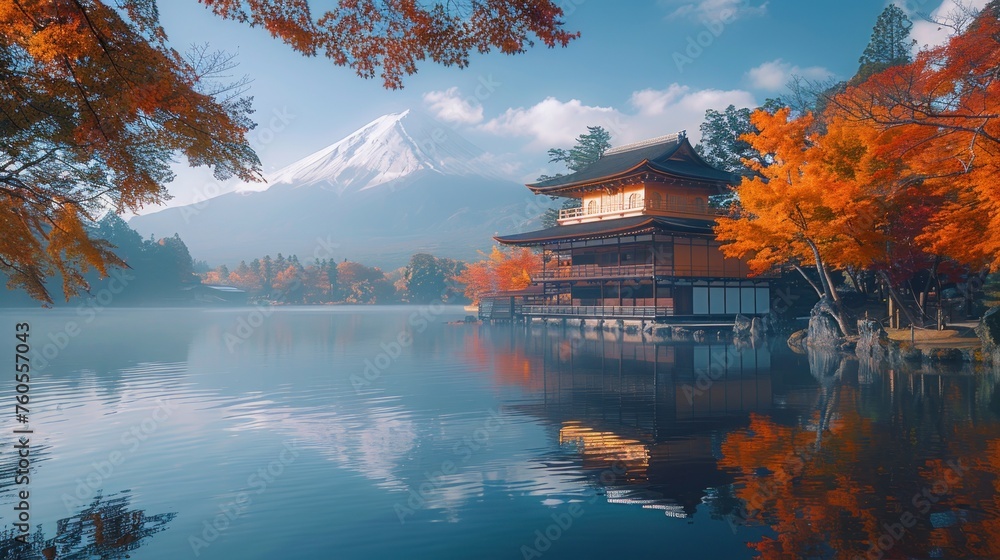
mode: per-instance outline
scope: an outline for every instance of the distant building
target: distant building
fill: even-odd
[[[494,237],[500,244],[541,249],[544,269],[533,278],[533,288],[521,294],[501,294],[484,300],[486,320],[493,312],[526,319],[566,318],[630,320],[716,324],[731,323],[736,315],[766,315],[770,310],[771,277],[748,278],[748,266],[739,259],[725,258],[712,231],[720,211],[709,204],[709,196],[723,193],[740,178],[710,166],[696,152],[683,132],[632,144],[607,151],[597,162],[575,173],[527,185],[536,194],[581,199],[581,207],[561,211],[557,226],[532,232]]]
[[[247,293],[243,290],[230,286],[200,284],[196,284],[182,289],[190,296],[193,302],[210,305],[244,305],[248,302]]]

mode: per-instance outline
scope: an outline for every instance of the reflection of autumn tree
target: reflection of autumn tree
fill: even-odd
[[[1000,426],[992,419],[986,421],[969,412],[971,384],[949,383],[936,396],[924,395],[918,385],[909,395],[903,386],[911,381],[896,374],[891,411],[885,418],[866,415],[865,399],[872,397],[840,381],[835,387],[837,398],[830,398],[829,389],[820,389],[819,411],[792,424],[782,424],[764,416],[753,415],[749,428],[731,433],[723,444],[720,466],[736,470],[736,496],[745,504],[739,522],[771,525],[776,535],[750,545],[764,558],[864,558],[873,546],[882,558],[926,557],[935,547],[943,550],[946,558],[1000,558],[1000,479]],[[880,538],[888,551],[877,549]]]
[[[80,560],[94,558],[106,560],[129,558],[131,552],[139,548],[144,539],[162,530],[176,516],[175,512],[148,516],[143,510],[129,510],[129,497],[125,495],[107,500],[98,495],[92,504],[75,516],[59,520],[57,524],[57,534],[47,540],[40,530],[30,535],[28,545],[15,542],[13,531],[0,533],[0,557],[28,560]]]
[[[968,424],[951,426],[942,436],[949,460],[928,460],[921,471],[928,486],[944,481],[950,493],[956,494],[951,509],[943,513],[936,524],[929,528],[928,543],[948,551],[959,551],[962,556],[952,552],[953,557],[982,558],[1000,558],[1000,429],[994,416],[990,422],[972,422]],[[955,464],[959,466],[962,476],[956,476]]]

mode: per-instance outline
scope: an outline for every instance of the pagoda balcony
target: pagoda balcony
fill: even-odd
[[[659,276],[665,276],[672,275],[672,267],[666,266],[654,266],[650,264],[630,265],[611,266],[589,265],[564,266],[537,272],[533,275],[533,279],[538,280],[569,279],[589,279],[624,278],[651,278],[655,273]]]
[[[631,279],[651,278],[655,275],[658,278],[672,277],[677,278],[708,278],[731,279],[745,279],[746,275],[738,274],[732,270],[712,267],[675,267],[668,265],[659,265],[644,264],[638,265],[603,266],[593,265],[560,266],[536,272],[531,278],[535,281],[570,280]],[[763,279],[775,278],[780,275],[776,272],[759,274],[756,278]]]
[[[565,225],[609,219],[613,219],[645,215],[668,216],[674,216],[703,219],[712,219],[727,213],[726,209],[714,208],[701,204],[668,200],[642,199],[632,204],[626,202],[573,208],[559,210],[558,225]]]

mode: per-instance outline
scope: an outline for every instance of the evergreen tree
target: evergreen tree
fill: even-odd
[[[260,275],[262,279],[262,290],[265,295],[269,295],[273,287],[274,278],[276,273],[273,261],[270,255],[265,255],[260,262]]]
[[[335,260],[331,258],[325,264],[329,286],[327,295],[330,301],[339,301],[341,298],[341,292],[339,282],[338,268]]]
[[[750,121],[751,109],[747,108],[737,109],[734,105],[730,105],[722,112],[711,109],[706,111],[704,122],[699,126],[703,141],[696,146],[696,150],[708,164],[722,170],[744,176],[752,176],[752,171],[744,165],[743,159],[760,159],[760,156],[742,136],[749,134],[757,134],[757,130]]]
[[[862,82],[872,75],[892,66],[909,63],[912,59],[910,50],[917,42],[909,37],[913,24],[902,9],[893,4],[887,7],[878,17],[868,44],[859,60],[860,66],[857,74],[851,82],[858,83]]]
[[[444,294],[446,286],[446,271],[434,256],[424,253],[413,254],[404,272],[404,280],[411,303],[428,303],[441,300]]]
[[[600,159],[611,146],[611,134],[600,126],[587,126],[588,132],[578,136],[574,147],[568,150],[559,148],[553,148],[548,151],[551,163],[563,162],[570,171],[576,172],[581,170]],[[542,223],[544,227],[552,227],[556,225],[559,213],[559,209],[549,208],[542,217]],[[568,209],[580,207],[581,203],[579,199],[572,198],[563,202],[562,209]],[[561,177],[562,173],[553,176],[543,175],[537,179],[541,181]]]
[[[610,141],[611,137],[610,133],[600,126],[587,126],[588,132],[578,136],[574,147],[568,150],[557,148],[553,148],[548,151],[550,162],[563,162],[569,170],[574,172],[579,171],[596,161],[611,147]]]

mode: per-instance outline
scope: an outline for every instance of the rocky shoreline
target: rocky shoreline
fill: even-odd
[[[857,320],[858,335],[843,337],[828,318],[822,315],[812,315],[808,328],[792,333],[787,342],[793,350],[801,352],[812,349],[834,350],[844,354],[854,354],[860,359],[883,359],[891,363],[928,364],[969,364],[1000,367],[1000,307],[993,307],[986,313],[975,328],[976,338],[963,337],[930,339],[915,337],[910,340],[893,339],[878,321],[867,319]]]

